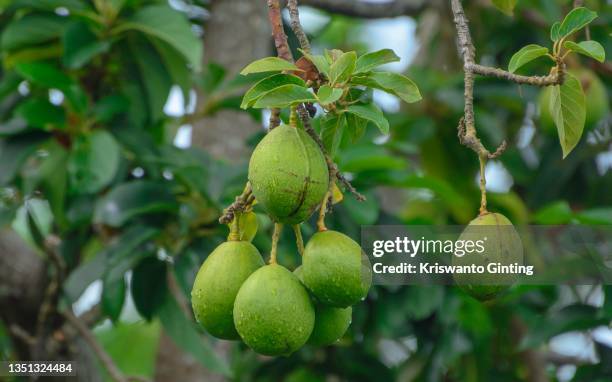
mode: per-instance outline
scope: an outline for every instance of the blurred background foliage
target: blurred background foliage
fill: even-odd
[[[53,311],[41,327],[36,324],[45,302],[89,316],[97,338],[123,372],[161,380],[312,381],[612,381],[612,336],[606,328],[612,319],[611,287],[516,287],[493,303],[482,304],[453,287],[374,287],[366,301],[354,308],[353,322],[345,338],[332,348],[306,348],[287,358],[259,357],[242,345],[215,340],[195,326],[189,306],[189,291],[199,265],[228,232],[216,219],[245,185],[248,153],[265,132],[267,113],[239,110],[242,92],[259,77],[235,75],[248,61],[229,67],[214,58],[243,54],[262,41],[241,40],[241,22],[262,31],[264,51],[248,60],[274,54],[265,17],[265,1],[224,2],[236,12],[261,9],[243,19],[220,19],[222,1],[70,0],[1,0],[0,20],[2,64],[0,85],[0,270],[0,352],[3,359],[75,359],[81,341],[78,335],[71,336],[61,315]],[[328,226],[359,239],[361,224],[467,224],[478,210],[477,157],[458,143],[456,126],[463,109],[463,80],[447,1],[433,1],[412,17],[365,20],[303,7],[303,21],[316,53],[328,47],[361,52],[388,47],[396,50],[403,60],[387,69],[405,72],[422,89],[423,101],[407,106],[391,96],[372,94],[391,122],[389,137],[370,127],[358,143],[344,138],[335,160],[368,200],[361,204],[347,194],[328,219]],[[516,224],[612,224],[612,162],[609,97],[612,85],[610,61],[601,64],[575,56],[568,67],[579,73],[590,106],[585,135],[573,153],[563,161],[555,129],[540,111],[540,89],[491,79],[477,79],[475,97],[477,127],[486,147],[494,147],[506,138],[510,144],[506,154],[488,164],[489,210],[503,213]],[[527,43],[549,44],[549,26],[573,7],[570,0],[520,0],[511,18],[484,0],[465,2],[479,61],[505,68],[512,54]],[[588,32],[611,53],[612,8],[607,1],[581,1],[600,15]],[[300,263],[292,236],[287,229],[281,241],[279,261],[291,269]],[[270,249],[271,221],[259,212],[260,230],[253,242],[266,257]],[[83,361],[90,381],[110,379],[94,356]],[[33,350],[14,330],[18,326],[47,345]],[[50,300],[43,293],[54,279],[61,282],[61,293]],[[546,64],[538,60],[523,68],[524,73],[545,74]],[[199,130],[222,137],[219,143],[198,137]],[[223,24],[225,40],[206,41]],[[307,238],[315,231],[312,222],[303,228]],[[66,271],[58,276],[57,254]],[[297,41],[287,28],[293,49]],[[245,148],[235,150],[234,138]]]

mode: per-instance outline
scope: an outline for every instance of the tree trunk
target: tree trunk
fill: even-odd
[[[267,20],[267,6],[264,0],[214,0],[211,5],[211,16],[205,25],[204,44],[204,50],[205,64],[215,63],[220,65],[227,70],[227,78],[232,78],[245,66],[252,61],[270,54],[271,42],[270,30]],[[245,160],[249,152],[245,144],[247,138],[261,129],[261,125],[257,123],[246,113],[232,110],[222,110],[212,116],[203,119],[194,125],[192,142],[194,146],[203,148],[217,158],[234,162]],[[206,100],[206,94],[198,94],[200,104]]]

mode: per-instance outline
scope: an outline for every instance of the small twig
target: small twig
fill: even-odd
[[[354,195],[357,200],[362,201],[366,198],[356,191],[356,190],[345,177],[341,175],[337,168],[337,166],[326,151],[323,142],[313,128],[310,122],[310,116],[306,107],[303,103],[297,106],[297,112],[304,128],[307,133],[318,145],[325,158],[328,168],[329,174],[336,174],[336,176],[349,192]],[[268,4],[269,10],[268,14],[270,23],[272,27],[272,32],[278,54],[277,56],[293,63],[293,57],[291,53],[283,27],[280,9],[280,4],[278,0],[268,0]],[[299,12],[297,9],[297,0],[289,1],[288,6],[294,8],[290,12],[292,28],[297,35],[301,35],[304,41],[299,41],[302,49],[307,50],[310,46],[306,34],[304,33],[299,20]],[[271,115],[271,128],[273,128],[272,119]],[[276,112],[273,108],[272,115]]]
[[[20,326],[16,324],[11,324],[9,327],[9,331],[16,337],[23,341],[27,346],[31,348],[36,345],[37,341],[36,338],[29,333],[23,328]]]
[[[96,354],[113,380],[117,382],[142,381],[149,381],[148,379],[140,376],[128,376],[124,375],[114,362],[110,356],[99,343],[89,328],[70,311],[66,311],[62,314],[72,326],[79,332],[82,337]]]
[[[277,264],[277,255],[278,241],[279,241],[283,226],[281,223],[275,223],[274,225],[274,229],[272,239],[272,245],[270,259],[269,263],[272,264]]]
[[[474,85],[475,75],[488,76],[507,80],[519,84],[527,84],[537,86],[549,86],[563,83],[565,67],[562,58],[555,57],[556,65],[548,76],[527,76],[517,75],[501,69],[480,65],[475,62],[475,48],[472,41],[467,18],[460,0],[450,0],[458,41],[458,48],[460,55],[463,59],[464,83],[464,114],[458,125],[458,135],[460,143],[473,150],[479,157],[481,170],[480,175],[481,201],[480,214],[486,213],[486,192],[485,188],[486,180],[483,166],[486,159],[498,158],[505,150],[507,146],[505,139],[493,153],[486,149],[477,135],[474,113]]]
[[[240,195],[236,197],[234,202],[224,210],[223,215],[219,219],[220,224],[227,224],[231,223],[234,219],[236,214],[244,211],[247,207],[251,205],[254,200],[252,193],[252,189],[250,184],[248,181],[243,191]]]
[[[299,42],[301,48],[304,52],[309,53],[311,49],[310,44],[308,38],[301,25],[299,17],[298,2],[297,0],[287,0],[287,6],[290,17],[290,23],[291,27]]]
[[[563,71],[556,71],[546,76],[527,76],[519,75],[497,68],[489,67],[473,63],[470,63],[466,68],[476,74],[503,79],[519,84],[524,84],[541,87],[561,84],[563,80]]]
[[[41,355],[47,336],[47,325],[49,317],[56,311],[59,295],[64,277],[66,266],[64,260],[57,250],[61,242],[57,236],[52,235],[44,240],[44,251],[54,271],[54,277],[49,281],[38,314],[37,319],[36,334],[37,342],[35,350],[36,354]]]
[[[300,256],[303,256],[304,252],[304,244],[302,235],[301,231],[301,227],[300,224],[296,224],[292,226],[295,234],[296,240],[297,249]]]

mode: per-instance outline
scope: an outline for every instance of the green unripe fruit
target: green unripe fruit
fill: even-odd
[[[483,252],[473,251],[460,257],[454,255],[452,259],[452,265],[471,265],[482,266],[488,271],[488,265],[492,263],[496,266],[503,265],[523,264],[523,249],[520,237],[511,222],[503,215],[496,213],[487,213],[472,220],[459,237],[459,241],[471,241],[475,243],[480,240],[483,246]],[[517,275],[513,273],[488,273],[483,274],[465,273],[454,273],[455,282],[470,295],[482,301],[493,299],[508,288],[516,280]]]
[[[344,335],[351,323],[352,315],[352,307],[342,308],[337,308],[319,304],[315,305],[315,326],[307,343],[318,346],[325,346],[333,344],[337,341]]]
[[[369,261],[358,244],[349,237],[337,231],[325,231],[316,233],[309,241],[304,250],[303,263],[303,271],[304,283],[308,288],[321,303],[335,307],[343,308],[352,305],[365,298],[367,294],[372,281],[372,275]]]
[[[609,98],[605,86],[599,77],[593,72],[587,69],[581,69],[577,70],[570,70],[569,73],[575,76],[580,82],[585,94],[586,104],[586,111],[585,130],[589,130],[595,127],[597,123],[609,113]],[[540,123],[544,131],[554,135],[557,131],[550,110],[550,102],[552,87],[546,87],[541,90],[538,103],[540,108]]]
[[[248,176],[254,196],[275,222],[290,224],[297,224],[308,218],[322,201],[328,189],[329,179],[328,168],[322,153],[317,145],[304,130],[286,125],[282,125],[275,128],[262,139],[255,149],[250,159]]]
[[[241,241],[228,241],[218,246],[203,263],[195,279],[191,295],[193,310],[197,321],[213,336],[224,339],[238,339],[239,337],[234,325],[233,314],[234,301],[239,290],[243,283],[254,271],[263,266],[264,262],[256,247],[249,242]]]
[[[297,277],[284,267],[276,264],[270,264],[259,269],[246,280],[239,291],[234,304],[234,322],[237,330],[244,342],[256,352],[266,355],[289,355],[304,345],[310,336],[314,326],[315,316],[314,308],[307,291]]]

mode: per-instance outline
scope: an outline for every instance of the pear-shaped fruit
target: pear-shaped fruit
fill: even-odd
[[[191,295],[193,310],[197,321],[213,336],[224,339],[239,339],[238,334],[234,326],[233,313],[234,301],[239,290],[245,280],[256,270],[264,265],[263,259],[255,246],[249,242],[241,241],[228,241],[218,246],[203,263],[195,279]]]
[[[239,291],[234,304],[234,322],[237,330],[244,342],[256,352],[266,355],[289,355],[304,345],[310,336],[314,326],[315,317],[314,308],[307,291],[297,277],[284,267],[276,264],[270,264],[259,269],[246,280]]]
[[[303,273],[304,283],[320,302],[327,305],[344,308],[354,304],[363,299],[367,294],[372,281],[372,275],[370,263],[358,244],[349,237],[339,232],[328,230],[314,234],[305,247],[303,259]]]
[[[482,240],[483,250],[467,253],[460,257],[455,255],[452,259],[452,265],[471,265],[482,266],[488,272],[488,264],[494,263],[495,267],[511,265],[523,265],[523,249],[521,239],[513,225],[504,215],[497,213],[487,213],[472,220],[459,237],[458,241],[475,241]],[[456,283],[469,294],[482,301],[493,299],[512,285],[518,276],[514,273],[487,273],[482,274],[466,273],[455,273],[454,278]]]
[[[275,222],[290,224],[297,224],[308,218],[322,201],[328,189],[329,177],[327,165],[320,149],[304,130],[286,125],[282,125],[275,128],[262,139],[255,149],[250,159],[248,176],[254,196]]]
[[[315,323],[314,328],[308,341],[309,344],[320,346],[325,346],[333,344],[337,341],[344,335],[351,323],[352,315],[352,307],[342,308],[337,308],[320,304],[315,304]]]
[[[308,341],[309,344],[319,346],[325,346],[333,344],[343,336],[351,323],[352,315],[352,307],[344,308],[336,308],[318,303],[313,295],[313,301],[315,308],[315,323],[314,328]],[[303,282],[303,267],[300,266],[292,272]]]

